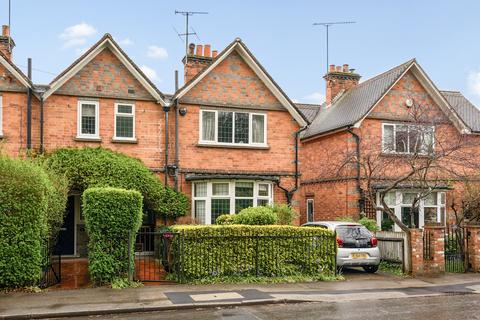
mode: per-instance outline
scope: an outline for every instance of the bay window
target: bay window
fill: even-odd
[[[200,110],[200,143],[205,144],[232,145],[259,146],[266,146],[266,131],[267,123],[266,114],[235,111],[215,110]]]
[[[398,124],[388,124],[384,123],[382,127],[382,151],[386,153],[413,154],[427,154],[433,152],[434,148],[434,126]]]
[[[215,224],[216,219],[223,214],[234,214],[239,212],[245,208],[255,206],[265,206],[273,203],[273,187],[270,182],[260,181],[247,181],[230,180],[226,181],[207,181],[195,182],[193,185],[192,215],[196,222],[202,224]]]

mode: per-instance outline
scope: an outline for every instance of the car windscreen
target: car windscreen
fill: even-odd
[[[362,239],[369,240],[372,236],[372,234],[363,226],[351,225],[346,225],[344,226],[338,226],[336,229],[337,234],[343,241],[347,241],[364,240]]]

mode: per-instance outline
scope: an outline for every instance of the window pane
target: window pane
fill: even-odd
[[[445,205],[445,198],[446,200],[445,196],[446,198],[445,192],[441,192],[440,195],[440,204]]]
[[[435,207],[425,207],[424,210],[424,219],[425,223],[429,223],[427,222],[433,223],[437,222],[437,208]]]
[[[201,224],[205,224],[206,203],[206,201],[204,200],[195,200],[194,205],[194,217],[197,223]]]
[[[419,224],[419,215],[417,210],[414,211],[413,216],[413,222],[412,219],[412,209],[408,207],[402,207],[401,210],[401,219],[404,224],[411,228],[416,227],[418,228]]]
[[[236,182],[235,187],[235,196],[240,197],[253,197],[253,182]]]
[[[132,117],[118,116],[117,114],[116,119],[116,137],[132,138],[134,137],[133,130],[134,119]]]
[[[265,206],[269,205],[269,200],[267,199],[258,199],[257,202],[257,206]]]
[[[425,153],[429,153],[433,152],[434,148],[434,132],[433,127],[425,127],[423,128],[422,137],[422,141],[421,152]]]
[[[249,138],[249,114],[247,113],[235,113],[235,143],[249,143],[248,136]]]
[[[307,220],[308,222],[312,222],[314,218],[314,202],[313,200],[309,201],[311,200],[307,201]]]
[[[269,184],[259,184],[258,187],[258,196],[269,196]]]
[[[96,123],[95,118],[96,114],[95,112],[96,106],[92,104],[82,104],[81,109],[81,133],[84,134],[96,134]]]
[[[254,206],[253,205],[253,199],[236,199],[235,202],[235,213],[239,213],[242,209],[250,207]]]
[[[408,144],[408,127],[404,125],[398,125],[397,127],[396,125],[395,136],[395,151],[398,152],[402,153],[407,152]]]
[[[394,126],[392,125],[386,125],[384,126],[383,135],[383,151],[388,152],[392,152],[395,150],[394,147]]]
[[[212,186],[212,192],[213,196],[229,195],[229,183],[213,183]]]
[[[223,214],[229,214],[230,212],[230,199],[212,199],[211,202],[211,224],[215,224],[217,217]]]
[[[417,195],[416,193],[403,193],[402,196],[402,203],[405,204],[412,205],[414,200]]]
[[[395,191],[391,191],[387,193],[386,193],[384,198],[385,202],[388,206],[395,206],[396,204],[396,193]]]
[[[433,206],[437,205],[437,193],[434,192],[425,197],[424,202],[426,207],[427,206]]]
[[[134,112],[132,112],[133,110],[131,105],[117,105],[117,112],[120,113],[132,114]]]
[[[264,131],[265,125],[265,116],[263,115],[254,115],[256,114],[252,115],[252,142],[255,143],[265,143]]]
[[[207,141],[214,141],[215,137],[215,112],[207,111],[202,111],[202,140]]]
[[[415,126],[410,126],[408,130],[409,142],[409,153],[417,153],[421,152],[422,141],[421,136],[421,131],[419,127]]]
[[[195,183],[194,186],[194,196],[197,197],[206,197],[207,195],[207,183]]]
[[[230,143],[232,142],[233,126],[233,113],[231,112],[227,112],[221,111],[219,112],[218,113],[218,142]]]

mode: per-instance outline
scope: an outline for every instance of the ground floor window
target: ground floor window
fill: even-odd
[[[273,203],[273,186],[271,182],[259,181],[244,181],[237,180],[219,181],[201,181],[193,183],[192,206],[192,215],[196,222],[202,224],[214,224],[217,217],[223,214],[235,214],[248,207],[269,205]]]
[[[307,222],[313,222],[314,220],[314,199],[307,199]]]
[[[419,207],[415,209],[411,208],[414,199],[419,192],[398,190],[389,192],[385,196],[385,202],[394,212],[397,217],[406,225],[411,228],[422,228],[427,222],[445,223],[446,207],[445,196],[445,192],[432,192],[423,199],[420,200]],[[384,231],[400,231],[399,227],[394,225],[393,221],[389,218],[387,214],[381,211],[377,211],[377,224]],[[377,204],[381,206],[380,199],[380,195],[378,192],[377,197]]]

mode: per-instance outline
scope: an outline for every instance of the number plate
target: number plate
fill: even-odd
[[[351,253],[352,260],[353,259],[366,259],[368,258],[368,254],[366,253]]]

